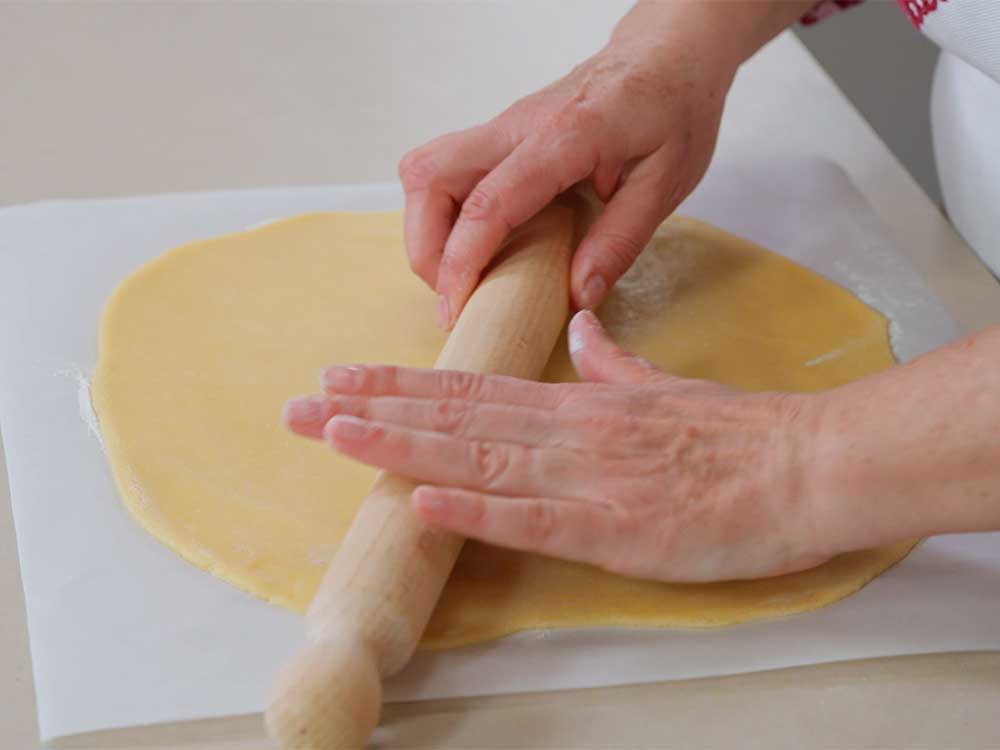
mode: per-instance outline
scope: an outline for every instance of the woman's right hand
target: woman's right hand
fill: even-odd
[[[606,47],[557,82],[521,100],[486,124],[440,137],[408,153],[400,162],[400,175],[406,194],[405,240],[411,268],[439,293],[438,317],[441,327],[450,328],[509,231],[534,215],[560,193],[580,181],[588,181],[606,205],[578,248],[571,270],[571,292],[576,306],[593,308],[631,264],[659,225],[697,184],[708,166],[715,144],[725,97],[739,64],[759,43],[761,19],[770,2],[736,4],[675,1],[639,3],[619,24]]]

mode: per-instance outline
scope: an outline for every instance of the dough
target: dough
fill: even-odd
[[[146,530],[194,564],[272,603],[303,611],[375,471],[283,430],[278,418],[288,397],[315,391],[319,368],[334,363],[383,362],[430,367],[445,337],[433,326],[433,295],[410,272],[404,260],[400,213],[315,213],[175,249],[143,267],[115,290],[104,312],[93,396],[113,474],[127,508]],[[618,341],[675,374],[713,379],[746,390],[814,391],[838,385],[892,365],[886,320],[841,288],[779,256],[694,220],[676,217],[663,225],[633,270],[619,284],[599,314]],[[453,646],[531,628],[608,625],[704,627],[808,611],[846,597],[907,554],[912,542],[845,555],[813,570],[764,580],[697,585],[674,585],[626,579],[585,566],[468,543],[425,635],[424,646]],[[562,340],[547,369],[548,380],[575,378]]]

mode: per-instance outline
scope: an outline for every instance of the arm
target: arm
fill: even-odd
[[[839,549],[856,549],[902,539],[949,533],[1000,529],[1000,327],[995,327],[933,352],[907,364],[830,392],[823,396],[812,460],[813,492],[822,506],[823,525],[831,532]]]
[[[628,14],[616,25],[606,49],[619,44],[630,44],[640,39],[697,44],[711,44],[713,53],[726,62],[733,71],[780,32],[807,14],[816,4],[816,0],[692,0],[639,0]]]

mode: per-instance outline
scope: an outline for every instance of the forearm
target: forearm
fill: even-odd
[[[657,40],[668,46],[677,40],[685,40],[712,52],[713,58],[733,72],[748,58],[771,39],[801,17],[815,4],[815,0],[639,0],[633,8],[617,25],[612,36],[611,43],[631,44],[640,39]]]
[[[912,362],[820,396],[821,407],[809,484],[821,499],[824,523],[842,547],[861,548],[896,540],[947,533],[1000,529],[1000,326],[930,353]]]

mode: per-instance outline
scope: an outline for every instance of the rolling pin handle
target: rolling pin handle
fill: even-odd
[[[382,688],[377,656],[357,630],[348,636],[308,643],[282,669],[275,684],[275,698],[264,716],[269,731],[287,750],[310,750],[340,748],[355,750],[366,746],[368,738],[377,726],[382,704]]]

